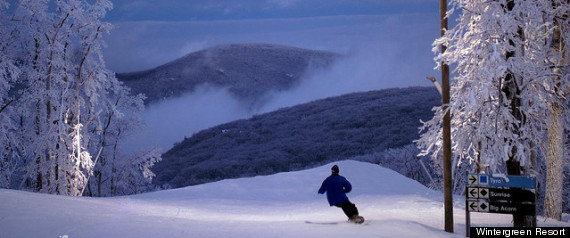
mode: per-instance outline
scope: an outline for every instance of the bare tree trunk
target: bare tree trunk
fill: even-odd
[[[548,137],[547,166],[546,191],[545,196],[545,217],[556,219],[560,221],[562,217],[562,208],[563,176],[563,172],[564,164],[563,166],[564,142],[563,144],[564,130],[560,117],[563,111],[563,107],[556,103],[550,103],[549,115],[551,119],[548,129]]]
[[[562,117],[565,108],[557,102],[549,102],[549,113],[550,121],[548,127],[548,140],[547,163],[547,171],[546,186],[545,201],[544,205],[545,209],[545,216],[560,221],[562,217],[564,165],[564,129]],[[557,66],[561,66],[565,64],[567,55],[561,31],[560,19],[554,19],[555,28],[553,34],[552,46],[555,51],[563,55]],[[559,88],[555,88],[555,94],[562,98],[566,98],[566,90]],[[560,68],[555,68],[554,73],[560,73]]]
[[[36,190],[40,192],[43,188],[43,173],[41,168],[42,166],[42,161],[41,154],[37,154],[35,155],[36,159],[37,172],[36,175]],[[41,121],[40,116],[41,109],[40,108],[41,102],[38,100],[36,103],[36,108],[35,129],[35,133],[37,137],[39,137],[41,133],[40,125]],[[34,39],[35,45],[35,53],[34,58],[32,62],[32,67],[34,70],[38,70],[38,63],[40,52],[39,53],[40,44],[38,39]]]
[[[102,177],[102,173],[100,172],[96,172],[97,180],[97,191],[98,197],[102,197],[102,182],[103,184]]]

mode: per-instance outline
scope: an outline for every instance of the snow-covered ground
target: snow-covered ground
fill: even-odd
[[[84,198],[39,194],[10,190],[0,190],[0,238],[25,237],[176,237],[350,237],[465,237],[465,225],[464,199],[461,195],[454,198],[455,234],[443,232],[443,200],[440,192],[430,190],[418,183],[392,171],[372,164],[353,161],[337,162],[343,175],[354,185],[349,197],[357,206],[361,214],[367,219],[367,223],[361,225],[348,223],[340,209],[328,206],[325,196],[316,193],[323,179],[329,175],[332,164],[309,170],[248,178],[226,180],[214,183],[139,195],[113,198]],[[511,215],[471,213],[472,226],[511,226]],[[539,217],[538,226],[570,226],[570,214],[564,214],[563,223]]]

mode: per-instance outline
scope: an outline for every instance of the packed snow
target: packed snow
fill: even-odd
[[[322,182],[330,173],[331,164],[308,170],[275,174],[275,175],[225,180],[213,183],[124,197],[98,198],[59,196],[0,189],[0,238],[22,237],[195,237],[361,237],[465,237],[465,215],[464,196],[454,197],[454,233],[443,232],[443,197],[441,192],[431,190],[391,170],[372,164],[347,160],[338,162],[340,173],[353,184],[353,191],[347,195],[367,221],[363,224],[348,223],[341,209],[329,206],[324,195],[316,194]],[[472,226],[511,226],[512,215],[471,213]],[[538,226],[570,226],[570,214],[564,214],[562,222],[538,217]]]

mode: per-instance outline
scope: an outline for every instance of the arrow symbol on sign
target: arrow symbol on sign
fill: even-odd
[[[470,175],[468,181],[469,179],[469,184],[473,184],[477,182],[477,177],[473,175]]]
[[[475,198],[479,197],[477,196],[478,194],[478,189],[476,188],[472,189],[469,190],[469,195],[470,193],[471,197]]]
[[[477,202],[471,202],[469,205],[470,210],[473,211],[478,211],[478,206]]]

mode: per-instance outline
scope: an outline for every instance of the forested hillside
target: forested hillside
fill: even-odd
[[[136,93],[143,93],[147,98],[145,104],[153,103],[172,96],[180,96],[184,93],[194,90],[197,85],[208,84],[217,87],[227,87],[235,97],[247,103],[254,103],[270,90],[277,91],[291,89],[301,78],[307,72],[312,69],[322,69],[328,67],[340,56],[331,52],[310,50],[286,46],[263,44],[233,44],[214,47],[191,53],[181,58],[153,69],[139,72],[117,74],[117,78],[122,81]]]
[[[403,89],[390,89],[358,93],[324,99],[256,116],[246,120],[239,120],[204,130],[184,140],[162,155],[163,161],[156,164],[153,170],[156,174],[155,183],[179,187],[231,178],[281,172],[313,167],[337,160],[383,151],[389,148],[398,148],[411,144],[413,140],[418,138],[418,129],[421,120],[426,120],[433,116],[432,108],[440,103],[440,96],[435,88],[412,87]]]

